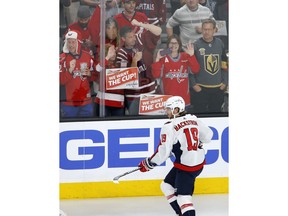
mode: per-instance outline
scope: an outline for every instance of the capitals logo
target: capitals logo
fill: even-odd
[[[180,83],[186,79],[188,78],[188,74],[186,68],[183,73],[182,70],[183,72],[183,66],[182,64],[179,70],[179,71],[175,69],[174,68],[174,72],[171,68],[170,70],[166,75],[165,73],[165,78],[171,79],[171,80],[175,78],[176,78],[178,83]]]
[[[204,55],[204,61],[205,71],[206,71],[211,74],[214,75],[218,72],[220,68],[219,59],[219,55],[217,54],[210,54],[208,55]]]
[[[186,70],[182,73],[183,68],[182,70],[183,65],[182,67],[181,65],[180,71],[178,71],[174,70],[174,73],[171,69],[165,76],[165,78],[171,79],[171,80],[175,78],[176,78],[177,82],[180,83],[184,81],[186,79],[188,79],[188,74]]]
[[[78,77],[83,81],[87,78],[81,74],[83,73],[79,70],[75,70],[72,72],[74,80],[77,76]]]

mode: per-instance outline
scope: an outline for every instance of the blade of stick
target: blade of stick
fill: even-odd
[[[114,178],[113,179],[113,183],[118,184],[119,184],[119,180],[118,182],[119,176],[118,176]]]
[[[113,181],[115,184],[119,184],[119,178],[123,177],[124,176],[139,170],[141,168],[139,167],[138,167],[134,169],[126,172],[113,178]]]
[[[113,183],[118,184],[119,184],[119,181],[114,179],[113,178]]]

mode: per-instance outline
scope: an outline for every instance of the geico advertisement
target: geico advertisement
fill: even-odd
[[[160,140],[160,131],[162,126],[168,120],[164,119],[152,120],[132,120],[110,121],[82,122],[64,123],[60,123],[59,151],[60,161],[60,183],[71,182],[90,182],[111,181],[114,177],[137,167],[138,163],[145,158],[152,155],[157,148]],[[219,118],[201,118],[201,120],[209,126],[213,131],[213,137],[211,142],[203,146],[206,152],[206,164],[200,177],[228,177],[228,150],[229,146],[228,139],[229,130],[228,123],[228,117],[223,117]],[[138,171],[124,177],[120,180],[130,180],[163,179],[173,165],[174,156],[170,157],[161,165],[148,172],[142,173]]]

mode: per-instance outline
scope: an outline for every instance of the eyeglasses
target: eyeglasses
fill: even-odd
[[[169,44],[174,45],[180,44],[177,42],[169,42]]]

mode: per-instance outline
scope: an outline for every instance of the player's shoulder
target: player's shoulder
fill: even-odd
[[[171,126],[172,122],[173,121],[169,120],[163,124],[165,125],[163,126],[168,125],[170,124]]]
[[[161,131],[163,132],[170,133],[171,130],[172,132],[174,125],[172,120],[168,120],[170,121],[165,122],[163,126],[162,127]]]
[[[196,115],[190,114],[185,114],[187,115],[183,116],[183,118],[188,119],[197,120],[198,119]]]

